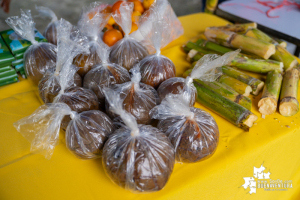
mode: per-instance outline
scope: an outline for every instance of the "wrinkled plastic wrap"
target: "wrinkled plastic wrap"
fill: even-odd
[[[176,39],[183,34],[184,31],[182,26],[170,4],[167,0],[156,0],[153,4],[148,10],[144,12],[138,23],[139,23],[139,29],[131,34],[131,37],[135,38],[136,40],[141,42],[145,44],[149,43],[149,38],[147,38],[147,35],[152,31],[153,27],[153,22],[152,24],[153,18],[157,18],[157,14],[159,16],[158,20],[164,21],[168,21],[170,25],[169,37],[164,40],[166,40],[165,44],[160,47],[162,48],[168,44],[172,41]],[[154,53],[155,49],[150,45],[151,46],[147,46],[148,50],[150,53]]]
[[[57,28],[59,24],[58,18],[57,17],[55,13],[50,9],[46,7],[40,6],[35,6],[35,7],[39,14],[38,16],[44,18],[50,18],[51,20],[49,24],[47,26],[43,33],[44,37],[47,39],[49,43],[51,43],[55,45],[57,45]]]
[[[91,70],[85,75],[83,83],[83,87],[91,90],[97,95],[99,103],[100,108],[103,109],[105,108],[105,97],[103,92],[103,88],[106,87],[110,87],[115,84],[121,84],[130,81],[130,76],[127,70],[121,66],[117,64],[109,62],[109,57],[110,49],[107,45],[103,43],[104,44],[100,44],[100,48],[96,49],[100,52],[98,54],[101,60],[101,64],[98,64],[92,67],[94,68]]]
[[[159,104],[159,99],[156,90],[152,87],[143,83],[140,83],[141,77],[139,70],[139,66],[138,65],[133,68],[129,71],[133,74],[131,80],[132,81],[121,84],[111,85],[111,89],[115,90],[119,95],[120,93],[120,98],[122,102],[124,110],[132,115],[136,118],[138,124],[150,124],[152,120],[149,114],[150,110],[154,107]],[[113,119],[118,116],[109,110],[110,106],[108,102],[105,104],[106,108],[106,113]]]
[[[73,82],[68,82],[72,85],[68,85],[65,87],[77,86],[82,87],[82,80],[80,76],[76,73],[60,73],[66,65],[68,69],[70,64],[71,65],[74,57],[81,53],[88,53],[88,48],[85,46],[79,45],[85,42],[86,38],[81,36],[78,31],[76,36],[74,30],[71,34],[72,29],[72,25],[68,22],[63,19],[59,20],[58,29],[57,57],[56,64],[56,68],[48,70],[40,81],[38,86],[39,90],[39,94],[41,98],[45,103],[49,103],[53,102],[55,96],[59,94],[61,88],[59,79],[71,79],[67,76],[74,75]],[[72,33],[72,40],[69,38]]]
[[[71,110],[69,106],[63,103],[55,103],[51,104],[46,104],[39,107],[33,114],[14,123],[15,128],[31,143],[31,151],[37,153],[41,153],[48,159],[50,159],[54,151],[55,146],[57,146],[59,142],[60,123],[66,115],[70,115],[72,119],[67,128],[66,133],[66,145],[69,150],[78,157],[84,159],[92,159],[100,157],[105,142],[114,129],[111,119],[104,113],[100,111],[86,111],[79,114]]]
[[[101,59],[98,54],[99,52],[98,48],[100,48],[99,44],[103,43],[101,37],[101,33],[109,18],[110,14],[101,11],[108,5],[95,2],[89,6],[83,9],[83,12],[78,23],[78,27],[80,31],[83,35],[88,37],[89,41],[88,42],[89,50],[90,52],[86,54],[80,54],[74,58],[73,64],[79,67],[78,74],[83,78],[87,72],[89,72],[94,65],[101,63]],[[95,14],[93,16],[89,15],[91,12]]]
[[[173,170],[175,160],[174,149],[168,138],[156,128],[149,125],[138,125],[134,117],[123,109],[122,101],[118,93],[109,89],[105,89],[104,92],[109,103],[111,111],[120,116],[125,124],[119,129],[109,136],[103,150],[102,160],[105,171],[112,181],[118,185],[128,190],[135,192],[152,192],[160,190],[165,186]]]
[[[24,61],[25,71],[28,78],[29,78],[37,85],[42,78],[44,73],[48,70],[55,67],[54,63],[56,62],[56,46],[50,43],[43,42],[39,43],[35,40],[35,35],[34,30],[35,24],[32,18],[30,9],[25,11],[21,10],[21,16],[16,16],[10,17],[6,19],[6,23],[21,37],[31,42],[33,44],[24,52]]]
[[[158,128],[161,131],[166,134],[175,148],[175,155],[177,161],[181,162],[192,163],[196,162],[201,161],[208,158],[214,154],[218,145],[219,137],[219,132],[217,124],[212,116],[208,113],[200,109],[194,107],[190,107],[184,100],[182,94],[176,95],[169,95],[163,100],[161,104],[154,108],[151,112],[151,116],[155,119],[159,119]]]
[[[142,59],[140,63],[140,69],[143,83],[150,85],[156,88],[164,81],[170,78],[175,77],[176,73],[176,69],[172,61],[168,58],[160,54],[161,47],[165,45],[169,40],[170,34],[172,29],[167,19],[165,20],[161,20],[158,15],[152,17],[152,30],[148,32],[146,38],[149,38],[153,48],[155,49],[156,53],[148,56]]]
[[[133,3],[131,3],[123,2],[120,6],[119,11],[116,12],[112,15],[117,24],[120,25],[124,33],[124,38],[120,40],[115,44],[112,47],[112,49],[110,55],[110,60],[114,63],[118,64],[129,70],[137,63],[149,54],[146,48],[141,43],[137,41],[128,34],[131,32],[132,25],[132,21]]]
[[[238,50],[231,52],[227,53],[222,56],[219,56],[215,54],[208,54],[204,56],[197,62],[190,75],[186,79],[178,77],[168,79],[161,84],[157,90],[161,102],[168,94],[178,94],[182,92],[184,100],[191,106],[193,106],[195,102],[197,94],[197,91],[193,84],[193,79],[199,79],[205,81],[211,82],[216,80],[222,73],[221,67],[231,62],[234,57],[240,52]]]

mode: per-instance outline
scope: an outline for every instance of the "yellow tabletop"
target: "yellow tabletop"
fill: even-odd
[[[278,113],[262,119],[257,110],[257,102],[261,96],[254,97],[252,111],[260,117],[249,133],[245,132],[198,104],[194,105],[210,112],[216,120],[220,130],[220,141],[216,153],[208,160],[193,164],[175,164],[175,169],[169,181],[163,190],[155,193],[145,194],[135,194],[125,190],[112,183],[105,174],[102,166],[101,159],[87,161],[78,159],[66,149],[62,133],[58,144],[51,159],[47,161],[42,155],[30,153],[30,144],[13,128],[13,122],[29,115],[42,104],[39,99],[36,87],[26,80],[0,88],[0,196],[0,200],[69,199],[75,200],[90,199],[152,199],[214,199],[256,199],[300,199],[300,113],[292,117],[283,117]],[[224,25],[228,22],[215,16],[201,13],[182,17],[179,18],[184,27],[185,33],[177,40],[173,42],[162,52],[175,63],[177,71],[179,77],[190,65],[185,59],[187,55],[180,49],[181,45],[195,37],[200,33],[204,31],[205,27],[212,26]],[[292,188],[284,189],[275,188],[269,191],[262,188],[257,184],[265,181],[269,183],[274,181],[287,181],[292,182]]]

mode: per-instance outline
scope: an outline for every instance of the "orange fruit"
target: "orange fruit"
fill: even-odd
[[[147,10],[149,9],[152,4],[153,4],[155,0],[144,0],[143,3],[144,9]]]
[[[112,46],[121,39],[123,38],[123,37],[122,33],[118,30],[114,29],[109,29],[111,30],[106,31],[103,36],[103,40],[108,46]]]
[[[116,10],[117,11],[119,12],[119,10],[121,3],[125,2],[123,1],[118,1],[114,3],[111,10],[113,14]]]
[[[104,28],[103,27],[103,32],[107,32],[105,31],[109,30],[113,29],[113,26],[109,24],[106,24]]]
[[[107,23],[111,25],[115,24],[115,21],[113,17],[111,15]]]
[[[140,11],[138,12],[142,13],[144,12],[144,8],[142,2],[138,0],[128,0],[128,2],[130,2],[134,3],[134,9],[132,10],[136,11]]]
[[[109,4],[106,8],[99,12],[104,13],[111,13],[112,12],[112,8]]]
[[[132,16],[132,22],[134,22],[138,21],[140,17],[142,14],[138,11],[133,11]]]
[[[136,23],[132,23],[131,33],[130,31],[129,35],[130,34],[135,31],[138,30],[138,27]]]

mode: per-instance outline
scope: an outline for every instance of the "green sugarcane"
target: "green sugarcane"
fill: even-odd
[[[214,27],[220,29],[227,31],[231,31],[237,33],[242,34],[246,33],[249,29],[252,29],[257,28],[257,24],[254,22],[250,22],[252,23],[236,24],[231,24],[224,26],[222,26]]]
[[[227,120],[238,127],[243,129],[247,131],[252,127],[253,123],[257,120],[257,116],[250,112],[249,110],[242,106],[236,103],[209,89],[199,82],[195,81],[194,84],[197,90],[197,102],[198,102],[203,105],[215,112]]]
[[[295,115],[299,110],[299,103],[297,99],[298,90],[299,78],[299,73],[297,69],[293,69],[286,72],[283,78],[283,80],[280,97],[280,101],[279,110],[280,114],[287,117]]]
[[[287,46],[287,42],[284,41],[277,38],[273,38],[278,44],[284,48],[288,47]]]
[[[247,36],[261,40],[265,41],[269,43],[271,43],[275,45],[276,45],[279,43],[276,41],[268,35],[258,29],[254,28],[253,29],[249,29],[245,34]]]
[[[226,75],[222,75],[218,77],[216,81],[221,83],[222,84],[226,85],[230,87],[234,90],[240,94],[244,96],[250,96],[248,95],[252,92],[252,88],[248,85],[236,79]]]
[[[235,67],[244,70],[257,73],[266,73],[270,71],[274,71],[275,70],[281,72],[283,71],[283,63],[278,61],[270,60],[256,59],[251,56],[239,53],[232,61],[229,65],[233,67]],[[208,49],[216,52],[220,54],[223,54],[232,51],[232,49],[225,47],[215,43],[199,39],[196,43],[199,43],[200,47]],[[190,48],[193,45],[189,44]]]
[[[264,82],[260,80],[250,76],[249,75],[231,67],[227,66],[222,66],[222,72],[228,76],[229,76],[238,80],[248,85],[252,88],[252,92],[250,92],[254,95],[258,95],[261,90],[263,89],[264,83]]]
[[[218,4],[218,0],[206,0],[205,14],[206,13],[212,14],[214,13],[216,8]]]
[[[246,108],[251,111],[252,104],[251,99],[238,93],[231,88],[227,86],[215,81],[211,82],[206,81],[202,81],[198,79],[195,79],[194,82],[196,82],[200,83],[205,87],[208,89],[213,91],[234,102]]]
[[[263,115],[268,115],[272,114],[276,111],[277,107],[278,97],[279,99],[280,90],[282,82],[282,75],[279,73],[275,71],[274,71],[267,73],[267,77],[263,91],[262,96],[259,102],[258,101],[259,112]]]

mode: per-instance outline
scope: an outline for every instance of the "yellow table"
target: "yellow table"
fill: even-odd
[[[266,119],[259,118],[256,125],[249,132],[245,132],[241,129],[237,128],[217,115],[212,114],[216,120],[220,130],[220,141],[216,153],[208,160],[194,164],[176,164],[174,171],[167,185],[162,191],[148,194],[134,194],[119,187],[111,182],[104,172],[100,159],[87,161],[79,160],[68,151],[65,145],[63,136],[60,139],[60,143],[56,148],[51,160],[46,160],[42,155],[30,153],[30,144],[14,128],[12,123],[30,114],[41,105],[37,92],[37,88],[30,84],[26,79],[18,83],[0,88],[0,196],[0,200],[67,199],[77,200],[87,199],[175,199],[263,199],[300,199],[300,113],[292,117],[286,118],[277,113],[266,117]],[[180,18],[185,30],[184,36],[170,44],[162,53],[173,60],[177,68],[177,75],[181,75],[190,64],[185,60],[186,55],[181,51],[180,45],[196,36],[208,26],[226,25],[226,21],[214,16],[205,14],[195,14]],[[249,195],[249,187],[245,190],[242,186],[245,182],[243,177],[253,177],[253,167],[259,168],[262,164],[266,168],[264,172],[270,172],[270,179],[292,180],[292,187],[285,191],[266,191],[258,187],[255,193]],[[253,101],[252,111],[259,116],[257,109],[258,96]],[[208,110],[197,103],[196,107]]]

